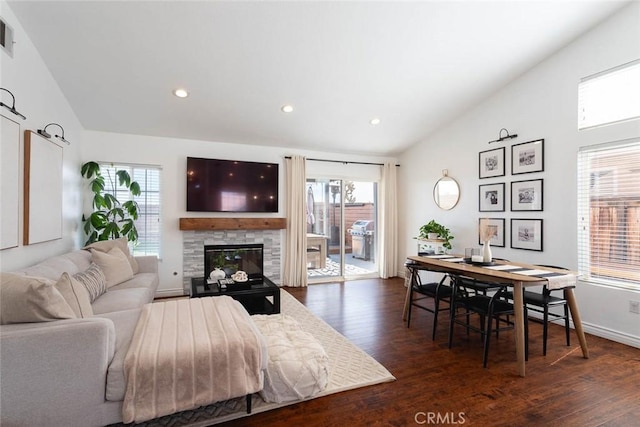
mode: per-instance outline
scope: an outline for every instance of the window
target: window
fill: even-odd
[[[585,280],[640,290],[640,138],[581,149],[578,154],[578,256],[580,274]]]
[[[141,195],[133,197],[139,207],[139,215],[135,223],[138,233],[138,243],[132,247],[132,255],[155,255],[160,257],[161,241],[161,211],[160,178],[161,168],[157,166],[123,164],[101,163],[101,171],[108,182],[109,177],[115,177],[115,170],[126,170],[130,175],[132,180],[139,183],[141,190]],[[129,200],[131,196],[128,190],[117,189],[115,195],[118,200]]]
[[[640,59],[580,80],[578,91],[578,129],[582,129],[640,118],[640,75]]]

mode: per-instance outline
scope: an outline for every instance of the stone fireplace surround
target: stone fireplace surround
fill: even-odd
[[[188,230],[183,230],[183,287],[186,294],[190,293],[191,277],[202,277],[204,273],[204,245],[256,244],[264,244],[263,256],[264,260],[264,275],[279,285],[281,281],[281,238],[282,233],[281,229],[253,230],[237,229],[239,230],[198,230],[194,231]]]

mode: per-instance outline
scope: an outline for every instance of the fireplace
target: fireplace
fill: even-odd
[[[263,245],[263,275],[275,283],[280,285],[281,269],[281,252],[282,230],[278,229],[268,230],[186,230],[182,231],[183,239],[183,287],[185,295],[190,294],[191,278],[204,277],[205,273],[205,262],[204,250],[205,246],[232,245]]]
[[[261,283],[263,279],[264,265],[264,244],[233,244],[229,245],[204,245],[204,267],[205,277],[209,277],[211,271],[217,268],[223,270],[227,278],[230,277],[238,271],[242,271],[246,272],[250,282],[257,283]]]

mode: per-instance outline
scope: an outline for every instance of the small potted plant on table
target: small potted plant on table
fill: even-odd
[[[442,246],[448,250],[451,250],[452,248],[450,241],[454,239],[454,235],[451,235],[450,230],[446,227],[438,223],[434,220],[432,220],[426,224],[422,225],[419,230],[419,236],[416,238],[423,240],[442,240]]]

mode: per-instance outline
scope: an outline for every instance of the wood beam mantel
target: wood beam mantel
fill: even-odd
[[[184,231],[188,230],[192,231],[197,230],[264,230],[286,229],[286,218],[277,218],[272,218],[179,218],[179,228]]]

